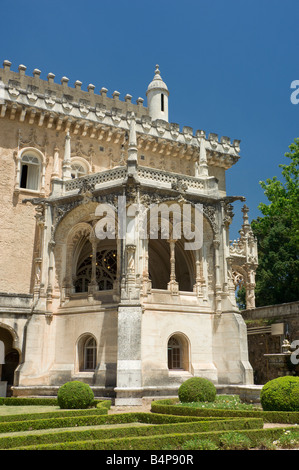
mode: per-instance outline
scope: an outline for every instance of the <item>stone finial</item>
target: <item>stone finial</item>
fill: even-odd
[[[52,73],[48,73],[47,78],[49,83],[54,83],[55,74]]]
[[[89,93],[94,93],[95,86],[93,84],[89,84],[87,88]]]
[[[155,71],[155,79],[160,78],[161,72],[160,74],[159,66],[160,65],[156,64]]]
[[[133,97],[129,94],[126,94],[124,99],[125,99],[126,102],[131,102],[132,98]]]
[[[33,74],[34,78],[40,78],[41,72],[39,69],[35,68],[33,71]]]
[[[64,86],[68,86],[69,79],[68,78],[64,76],[64,77],[61,78],[61,84]]]
[[[199,165],[199,175],[202,176],[207,176],[209,175],[208,168],[206,150],[206,145],[205,138],[201,138],[200,142],[200,146]]]
[[[139,106],[143,106],[144,100],[143,98],[139,97],[138,98],[136,101],[137,105]]]
[[[131,114],[130,123],[129,139],[128,156],[127,162],[128,170],[128,175],[132,175],[136,174],[137,168],[137,162],[138,158],[137,151],[137,146],[136,125],[135,114],[133,113]]]
[[[116,91],[114,91],[112,97],[113,95],[113,99],[118,100],[120,95],[120,92]]]
[[[76,80],[74,86],[75,84],[75,88],[80,90],[82,85],[82,82],[78,80]]]
[[[4,60],[3,63],[3,67],[4,71],[9,71],[11,66],[11,62],[8,60]]]
[[[137,147],[136,127],[136,125],[135,114],[133,113],[131,114],[130,125],[129,142],[129,146],[134,148]]]
[[[21,75],[25,75],[25,74],[27,67],[25,66],[26,65],[20,64],[18,68],[20,76]]]
[[[107,88],[103,87],[102,87],[100,91],[102,97],[106,97],[108,90]]]
[[[243,223],[242,227],[248,234],[248,232],[250,228],[249,220],[248,215],[249,209],[247,205],[245,203],[241,210],[243,214]]]

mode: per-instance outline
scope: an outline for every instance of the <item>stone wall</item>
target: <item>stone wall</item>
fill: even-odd
[[[241,312],[247,326],[248,344],[249,359],[254,371],[254,384],[263,384],[270,380],[278,377],[278,370],[274,367],[269,365],[268,361],[263,354],[280,353],[283,339],[287,338],[291,344],[294,340],[299,340],[299,301],[277,305],[274,305],[247,310]]]

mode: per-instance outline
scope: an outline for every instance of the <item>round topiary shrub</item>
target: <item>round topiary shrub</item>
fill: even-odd
[[[187,380],[179,387],[178,394],[179,400],[182,402],[205,402],[203,401],[213,402],[216,397],[216,389],[213,383],[207,379],[199,377],[194,377]]]
[[[78,381],[72,381],[66,383],[59,388],[57,396],[58,404],[60,408],[65,409],[85,409],[93,405],[94,401],[94,394],[89,385],[85,383]]]
[[[261,391],[260,398],[262,407],[264,411],[299,411],[299,377],[288,376],[284,376],[271,380],[264,385]]]

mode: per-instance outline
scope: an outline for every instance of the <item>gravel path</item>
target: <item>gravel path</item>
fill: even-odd
[[[150,412],[151,410],[151,404],[149,403],[150,404],[146,404],[139,406],[111,406],[110,411],[109,409],[108,414],[126,413],[137,412]]]

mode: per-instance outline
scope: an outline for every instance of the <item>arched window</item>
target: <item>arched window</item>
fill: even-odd
[[[27,152],[22,155],[21,163],[20,176],[20,188],[28,189],[33,190],[39,190],[40,184],[41,167],[41,163],[39,158],[35,153]]]
[[[97,355],[97,348],[95,339],[92,337],[88,337],[85,342],[84,344],[83,351],[83,370],[86,371],[90,371],[95,369],[96,367]]]
[[[73,179],[87,175],[90,171],[90,168],[88,162],[81,157],[75,157],[71,159],[71,176]]]
[[[72,164],[71,165],[71,175],[73,179],[76,178],[86,175],[86,171],[83,166],[79,163],[74,163]]]
[[[113,289],[113,284],[117,275],[117,251],[112,249],[98,251],[96,255],[96,281],[100,291]],[[88,254],[83,260],[79,262],[76,274],[75,289],[76,292],[87,292],[89,283],[91,282],[92,268],[92,254]]]
[[[188,341],[184,335],[176,334],[171,336],[168,342],[168,369],[173,370],[189,370],[189,362]]]

